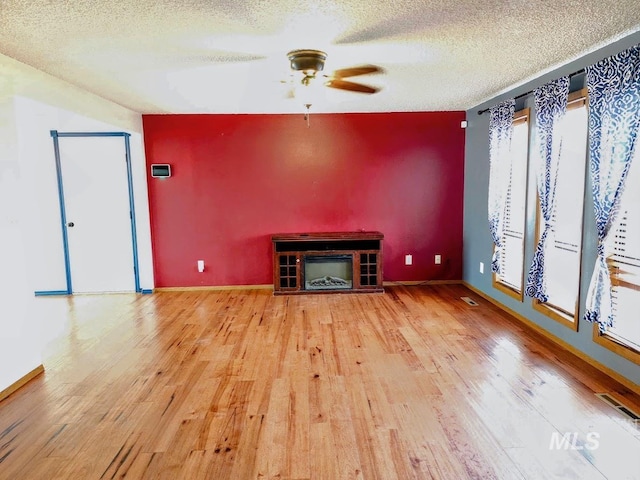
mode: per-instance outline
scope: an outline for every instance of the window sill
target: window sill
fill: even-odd
[[[640,351],[634,349],[618,341],[612,337],[606,334],[602,334],[599,329],[599,326],[596,322],[593,326],[593,341],[597,344],[638,365],[640,365]]]
[[[578,331],[578,322],[576,316],[573,316],[551,305],[544,303],[537,299],[533,299],[532,304],[533,309],[543,314],[574,331]]]
[[[500,282],[497,278],[495,274],[493,274],[493,279],[492,284],[493,288],[521,302],[523,301],[523,292],[515,290],[514,288]]]

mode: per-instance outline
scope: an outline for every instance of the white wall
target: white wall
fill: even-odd
[[[153,289],[153,277],[149,215],[141,115],[0,54],[0,193],[0,391],[11,385],[40,364],[43,340],[38,333],[42,330],[38,325],[41,319],[31,311],[35,290],[66,290],[55,164],[50,130],[69,131],[116,131],[130,133],[138,241],[141,288]]]
[[[5,389],[26,374],[41,364],[42,340],[38,334],[40,330],[35,317],[29,314],[34,299],[30,289],[24,244],[24,222],[26,214],[24,182],[18,155],[17,134],[15,123],[15,105],[13,99],[0,100],[0,391]]]

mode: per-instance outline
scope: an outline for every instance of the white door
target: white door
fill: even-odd
[[[124,137],[61,137],[59,141],[60,163],[67,223],[64,227],[67,231],[72,289],[74,293],[113,292],[135,291],[135,278],[134,267],[125,143]]]

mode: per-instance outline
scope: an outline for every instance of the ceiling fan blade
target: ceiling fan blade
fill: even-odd
[[[329,79],[325,84],[327,87],[344,90],[363,93],[370,94],[376,93],[380,90],[377,88],[353,82],[343,80],[339,79]]]
[[[383,68],[373,65],[363,65],[363,66],[341,69],[334,71],[331,76],[333,78],[339,79],[362,75],[366,74],[379,73],[383,72]]]

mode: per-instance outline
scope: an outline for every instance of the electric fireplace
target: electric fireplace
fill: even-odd
[[[333,293],[357,292],[361,293],[382,292],[382,245],[383,235],[379,232],[362,232],[312,233],[280,234],[272,235],[273,253],[274,294]]]
[[[353,285],[353,263],[351,255],[303,255],[304,269],[304,286],[305,290],[315,290],[352,289]]]

